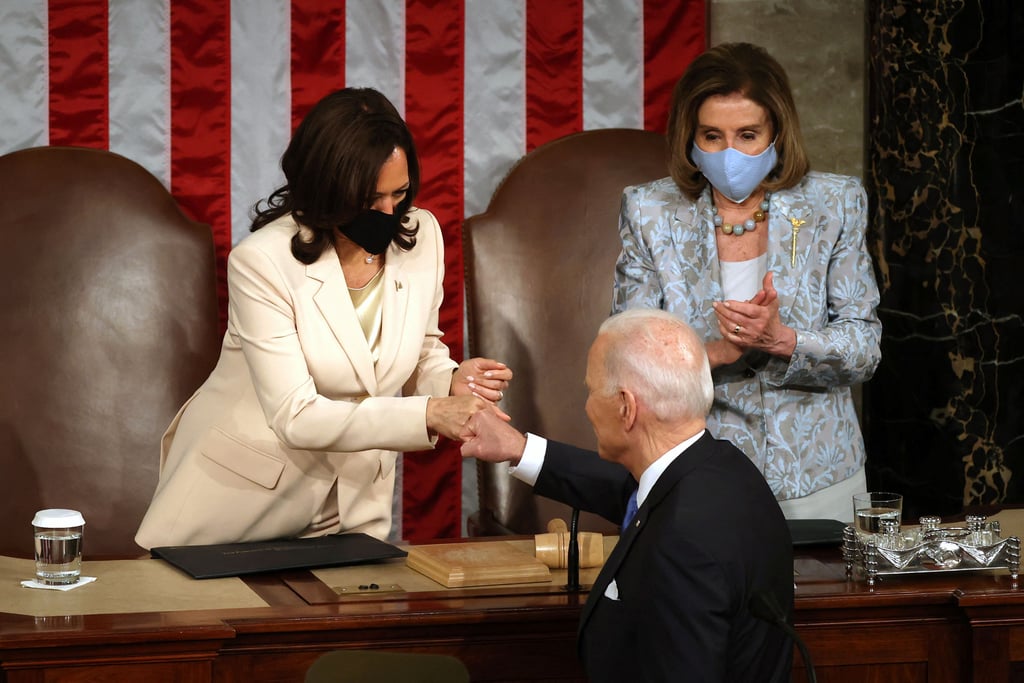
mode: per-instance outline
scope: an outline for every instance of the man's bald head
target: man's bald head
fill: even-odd
[[[608,393],[626,389],[636,395],[659,420],[664,422],[705,417],[709,412],[713,398],[714,388],[707,356],[702,342],[686,323],[667,312],[654,309],[631,309],[610,317],[599,328],[597,341],[601,341],[603,369],[603,387],[592,387],[597,391]]]

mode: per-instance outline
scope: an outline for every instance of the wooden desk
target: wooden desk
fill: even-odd
[[[0,667],[3,683],[122,681],[170,682],[301,681],[305,670],[321,653],[340,648],[369,648],[453,654],[465,662],[474,681],[584,681],[575,651],[576,626],[585,595],[564,592],[564,574],[556,573],[551,584],[447,590],[397,563],[391,565],[402,591],[340,595],[336,589],[383,576],[378,566],[283,573],[244,580],[194,581],[156,560],[85,564],[86,575],[99,575],[99,581],[71,592],[42,595],[16,585],[31,562],[0,557]],[[838,548],[801,552],[797,561],[796,624],[811,651],[819,681],[984,682],[1022,680],[1024,666],[1024,592],[1012,588],[1007,575],[945,574],[941,576],[886,578],[871,590],[863,582],[847,580]],[[798,656],[793,681],[806,680]]]
[[[979,577],[955,576],[884,578],[872,589],[864,581],[846,580],[844,564],[836,557],[838,549],[802,555],[794,562],[798,572],[795,602],[797,629],[810,650],[820,681],[863,681],[882,682],[959,683],[967,680],[970,669],[970,632],[965,618],[956,601],[956,593],[962,582],[973,583]],[[793,681],[803,681],[802,663],[797,656]],[[993,581],[995,577],[985,577],[983,581]]]
[[[32,561],[0,558],[0,667],[3,683],[113,681],[180,682],[301,681],[307,668],[322,653],[341,648],[391,649],[456,655],[468,666],[474,681],[585,680],[575,653],[576,626],[586,594],[569,594],[564,590],[565,572],[553,572],[551,584],[448,590],[396,561],[358,567],[280,573],[247,579],[193,580],[158,559],[84,563],[83,574],[99,577],[97,581],[66,593],[22,589],[17,581],[32,575]],[[334,588],[372,584],[401,586],[403,590],[341,594]],[[581,571],[581,579],[592,581],[597,570]],[[210,609],[196,609],[196,599],[210,601]]]

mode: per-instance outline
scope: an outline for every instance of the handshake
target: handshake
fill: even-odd
[[[475,435],[469,423],[475,415],[482,412],[490,413],[508,423],[511,418],[496,405],[504,396],[504,391],[514,375],[504,363],[486,358],[472,358],[460,364],[453,374],[448,397],[429,397],[426,410],[426,427],[431,434],[440,434],[454,440],[467,441]]]

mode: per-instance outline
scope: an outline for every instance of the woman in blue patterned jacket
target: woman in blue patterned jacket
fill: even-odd
[[[623,246],[616,268],[613,312],[636,307],[662,308],[678,315],[703,337],[712,366],[716,390],[708,427],[717,436],[729,439],[756,462],[789,518],[829,518],[852,522],[851,494],[865,490],[865,449],[850,387],[870,379],[879,361],[881,326],[876,313],[879,295],[865,240],[867,201],[861,182],[853,177],[810,171],[788,78],[779,63],[759,47],[741,42],[716,46],[694,60],[676,86],[668,126],[671,177],[627,189],[624,193],[619,225]]]

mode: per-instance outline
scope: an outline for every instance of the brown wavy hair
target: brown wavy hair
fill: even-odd
[[[281,165],[287,183],[255,205],[251,231],[255,231],[285,215],[292,214],[310,233],[297,232],[291,242],[291,252],[301,263],[312,264],[335,242],[338,227],[347,224],[371,204],[381,167],[397,147],[404,151],[408,160],[409,189],[395,211],[403,217],[402,227],[393,242],[407,251],[415,245],[418,225],[410,225],[407,216],[419,188],[420,169],[411,133],[392,103],[382,93],[370,88],[346,88],[327,95],[314,106],[298,126],[282,158]]]
[[[748,43],[726,43],[710,48],[693,61],[675,86],[667,129],[667,138],[670,149],[669,169],[672,178],[687,197],[696,199],[708,183],[691,158],[690,153],[698,123],[698,111],[708,97],[738,93],[763,107],[769,113],[779,161],[762,185],[769,192],[792,187],[798,183],[810,169],[796,109],[787,75],[781,65],[762,48]]]

